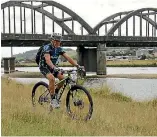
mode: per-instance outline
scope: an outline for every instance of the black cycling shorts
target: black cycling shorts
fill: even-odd
[[[50,73],[54,75],[55,78],[57,78],[59,72],[54,72],[53,69],[51,69],[47,67],[41,67],[39,68],[41,73],[46,77],[46,75]]]

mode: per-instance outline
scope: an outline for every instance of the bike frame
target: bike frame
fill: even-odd
[[[63,86],[62,86],[57,95],[57,96],[56,100],[57,99],[60,101],[61,98],[63,93],[64,93],[64,91],[67,86],[68,85],[69,85],[69,89],[71,89],[72,86],[76,85],[77,82],[75,81],[71,78],[71,74],[70,71],[67,71],[68,76],[64,76],[66,77],[57,83],[55,83],[55,87],[56,86],[62,83],[63,82],[64,82]],[[51,93],[49,91],[49,94],[48,92],[46,96],[47,96]],[[48,91],[46,90],[41,96],[46,92]],[[78,80],[78,77],[77,78]]]
[[[71,86],[73,85],[76,85],[76,81],[75,83],[70,77],[70,74],[67,74],[69,75],[62,80],[55,84],[55,86],[59,85],[60,83],[64,82],[64,83],[59,92],[57,96],[57,99],[60,100],[65,89],[68,84],[70,89],[71,89]],[[72,82],[72,85],[71,85],[70,83]]]

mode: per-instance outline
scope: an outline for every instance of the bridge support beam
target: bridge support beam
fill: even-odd
[[[97,75],[106,75],[107,74],[106,69],[106,44],[99,44],[97,47],[97,69],[96,73],[97,71]]]
[[[78,64],[85,67],[86,71],[89,72],[96,72],[96,48],[90,48],[78,47],[77,50],[77,54]]]
[[[3,58],[4,62],[4,73],[7,74],[9,73],[9,58]]]

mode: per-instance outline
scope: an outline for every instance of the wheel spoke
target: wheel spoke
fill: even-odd
[[[39,106],[45,109],[48,109],[49,107],[50,102],[50,98],[49,91],[47,87],[47,84],[45,84],[41,83],[43,84],[38,84],[34,90],[31,92],[33,92],[32,97],[32,103],[34,107],[38,107]]]
[[[88,91],[84,91],[84,88],[75,88],[77,89],[73,89],[73,91],[69,94],[68,105],[69,103],[67,111],[68,110],[70,114],[70,115],[73,119],[84,120],[88,120],[89,117],[90,119],[93,110],[92,101],[90,97],[89,97],[90,95],[86,92]]]

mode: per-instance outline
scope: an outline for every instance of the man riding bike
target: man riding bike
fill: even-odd
[[[39,66],[40,71],[49,81],[49,89],[51,97],[51,101],[50,105],[54,108],[59,108],[59,102],[56,98],[56,95],[61,87],[64,85],[62,84],[55,88],[55,78],[58,78],[60,80],[64,79],[64,77],[62,73],[56,68],[56,64],[58,60],[59,56],[60,55],[61,55],[70,63],[78,68],[80,68],[80,67],[72,58],[68,56],[61,46],[61,37],[57,36],[54,36],[50,38],[50,43],[46,45],[43,46],[40,57]]]

